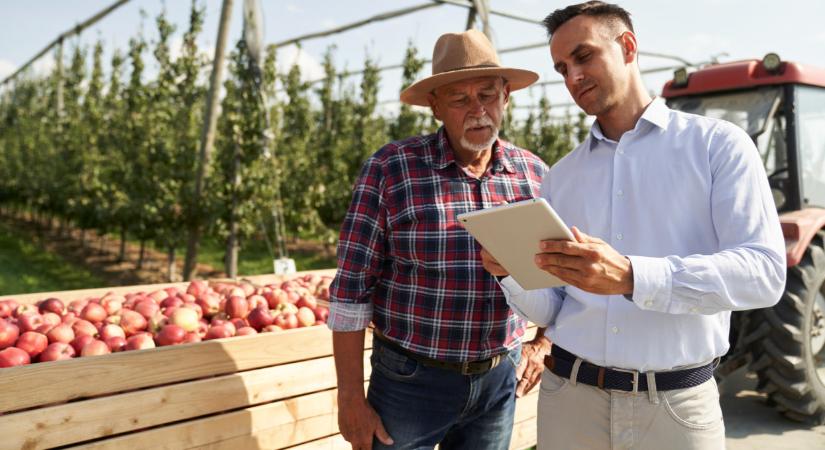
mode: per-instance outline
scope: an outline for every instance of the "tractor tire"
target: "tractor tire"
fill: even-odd
[[[756,372],[759,382],[756,388],[768,396],[768,403],[785,416],[796,421],[814,424],[825,424],[825,232],[821,231],[816,234],[798,265],[788,268],[786,288],[780,301],[774,307],[754,311],[748,327],[748,333],[745,339],[752,357],[750,369]]]

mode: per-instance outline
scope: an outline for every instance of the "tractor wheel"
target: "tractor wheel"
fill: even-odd
[[[786,287],[781,300],[773,307],[755,311],[749,323],[749,334],[745,339],[752,356],[751,370],[757,372],[759,383],[757,389],[768,395],[768,402],[786,417],[798,421],[818,424],[825,423],[825,232],[821,231],[815,236],[799,264],[788,269]]]

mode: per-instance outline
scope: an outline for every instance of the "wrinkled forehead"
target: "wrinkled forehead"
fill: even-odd
[[[502,77],[498,76],[485,76],[483,77],[478,77],[461,80],[437,87],[434,91],[436,94],[445,95],[483,89],[496,89],[501,87],[503,83]]]

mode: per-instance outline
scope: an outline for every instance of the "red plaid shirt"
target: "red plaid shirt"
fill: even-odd
[[[541,180],[548,167],[537,157],[500,139],[495,145],[490,169],[479,179],[471,177],[455,161],[443,127],[436,134],[414,137],[386,145],[367,160],[355,185],[351,204],[342,226],[338,248],[338,271],[331,287],[329,326],[333,331],[354,331],[366,328],[371,321],[387,338],[418,354],[445,361],[472,361],[487,358],[518,346],[526,324],[511,311],[495,279],[481,265],[479,244],[455,219],[461,213],[493,206],[501,201],[512,202],[537,197]]]

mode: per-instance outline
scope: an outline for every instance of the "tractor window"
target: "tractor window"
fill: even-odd
[[[797,89],[797,119],[799,158],[802,186],[803,203],[814,206],[825,207],[825,89],[800,85]]]
[[[675,98],[669,100],[670,107],[677,110],[729,121],[742,128],[754,139],[768,175],[773,175],[777,178],[787,178],[787,159],[784,117],[781,113],[781,88],[777,86],[764,86],[756,89],[731,93],[706,94],[698,96]]]

